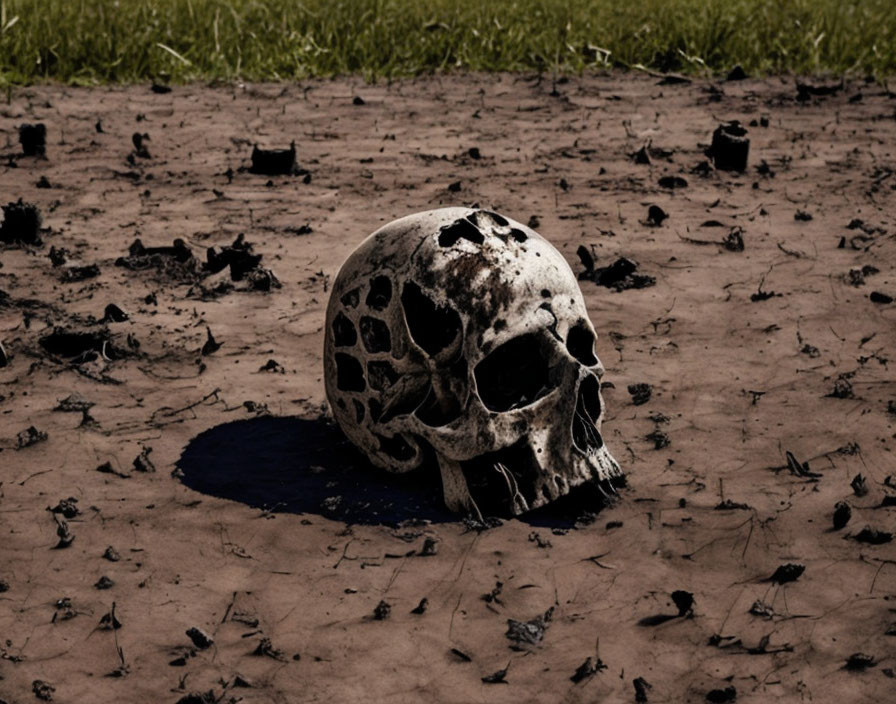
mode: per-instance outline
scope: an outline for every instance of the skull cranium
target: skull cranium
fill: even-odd
[[[444,208],[403,217],[375,231],[348,257],[335,280],[327,311],[324,356],[326,393],[334,414],[346,435],[376,465],[396,473],[417,469],[433,452],[441,470],[445,502],[451,510],[479,514],[519,514],[550,502],[586,481],[606,486],[622,472],[604,445],[600,430],[603,408],[599,382],[604,370],[594,351],[595,334],[574,275],[562,255],[532,229],[495,213],[471,208]]]

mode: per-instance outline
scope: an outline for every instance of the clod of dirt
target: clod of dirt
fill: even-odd
[[[34,204],[24,202],[21,198],[15,202],[11,202],[2,207],[3,219],[0,223],[0,243],[20,243],[38,246],[42,244],[39,233],[42,223],[42,217],[38,208]]]
[[[384,620],[388,618],[391,612],[391,605],[383,600],[381,600],[374,609],[373,616],[374,620]]]
[[[216,704],[220,701],[212,689],[202,693],[190,693],[180,698],[176,704]]]
[[[653,688],[643,677],[637,677],[632,682],[635,692],[635,703],[644,704],[648,702],[648,691]]]
[[[869,526],[865,526],[859,533],[854,536],[855,541],[866,543],[872,545],[879,545],[891,542],[893,538],[893,534],[889,532],[879,530]]]
[[[693,614],[694,598],[692,593],[682,590],[676,590],[671,595],[673,602],[678,610],[678,617],[692,616]]]
[[[725,124],[719,125],[713,133],[711,146],[707,149],[706,154],[713,162],[715,169],[744,172],[747,167],[750,141],[747,137],[747,130],[737,121],[732,121]]]
[[[29,426],[28,428],[18,433],[16,440],[16,448],[20,450],[34,445],[47,440],[48,434],[44,431],[40,431],[34,426]]]
[[[807,222],[813,219],[812,213],[799,209],[794,213],[794,220],[797,221]]]
[[[607,267],[594,268],[589,271],[585,259],[582,255],[582,251],[587,252],[580,246],[579,255],[586,267],[586,271],[580,273],[578,278],[582,280],[589,279],[598,285],[619,291],[645,288],[653,285],[657,282],[654,277],[636,273],[638,264],[634,261],[625,257],[621,257]]]
[[[688,186],[687,180],[680,176],[664,176],[658,180],[658,185],[664,188],[675,189],[684,188]]]
[[[851,480],[850,485],[854,493],[858,497],[862,497],[868,494],[867,482],[864,476],[860,473],[858,474]]]
[[[76,537],[72,534],[65,520],[57,519],[57,535],[59,540],[54,549],[64,549],[70,547]]]
[[[135,149],[134,154],[138,157],[147,159],[151,158],[148,148],[145,142],[150,140],[149,134],[135,132],[132,136],[132,142]]]
[[[712,690],[706,694],[706,701],[712,704],[725,704],[736,701],[737,697],[737,693],[736,688],[732,686],[728,686],[723,689],[718,689]]]
[[[112,579],[107,576],[103,575],[98,580],[94,585],[95,588],[99,590],[105,590],[112,587],[116,584]]]
[[[200,351],[201,356],[207,356],[217,351],[223,344],[216,341],[211,332],[209,327],[207,327],[207,338]]]
[[[249,169],[250,173],[265,175],[289,175],[297,173],[295,141],[292,141],[289,149],[264,149],[254,146],[251,157],[252,164]]]
[[[428,599],[424,597],[420,601],[418,605],[413,609],[411,611],[412,614],[418,615],[422,615],[426,610],[428,606]]]
[[[607,665],[599,658],[593,658],[589,656],[576,670],[574,674],[569,679],[574,683],[578,683],[594,675],[603,670],[607,669]]]
[[[654,204],[655,205],[650,205],[648,209],[647,222],[655,226],[660,226],[664,220],[668,218],[668,214],[660,207]]]
[[[739,227],[733,227],[722,242],[723,247],[728,251],[737,252],[742,252],[745,248],[743,237],[743,228]]]
[[[271,639],[267,637],[263,637],[259,642],[256,648],[252,653],[253,655],[269,657],[276,660],[285,661],[285,657],[283,652],[273,646]]]
[[[50,509],[53,513],[62,514],[65,518],[70,519],[74,518],[80,514],[80,510],[77,506],[78,499],[74,497],[68,497],[70,498],[60,500],[57,505]]]
[[[859,652],[857,652],[850,655],[847,659],[844,668],[850,671],[864,671],[878,664],[873,656]]]
[[[749,77],[741,65],[735,65],[729,72],[726,77],[726,81],[737,81],[744,80]]]
[[[32,683],[32,692],[37,699],[48,702],[53,700],[53,692],[55,692],[55,687],[42,680],[34,680]]]
[[[844,399],[854,398],[854,393],[852,385],[849,379],[850,374],[840,374],[835,381],[832,391],[826,395],[828,397]]]
[[[353,97],[352,104],[356,106],[362,106],[366,104],[366,101],[360,96],[357,95]]]
[[[214,642],[213,638],[200,628],[192,627],[185,632],[196,648],[201,650],[209,648]]]
[[[800,102],[806,102],[810,100],[812,96],[824,97],[832,95],[840,90],[845,86],[842,80],[840,84],[824,85],[816,85],[799,82],[797,82],[797,93],[796,100]]]
[[[504,635],[511,641],[511,648],[517,650],[525,649],[528,645],[538,645],[543,639],[553,615],[554,607],[550,607],[544,614],[526,622],[511,619],[507,619],[508,629]]]
[[[137,457],[133,461],[133,466],[137,471],[147,473],[155,472],[156,469],[153,463],[149,458],[149,455],[152,451],[152,447],[143,447]]]
[[[45,156],[46,150],[46,126],[42,123],[34,124],[22,124],[19,128],[19,140],[22,147],[23,154],[26,156]]]
[[[670,439],[667,433],[659,429],[656,429],[645,436],[645,439],[654,443],[654,450],[660,450],[670,445]]]
[[[259,368],[259,372],[281,373],[285,373],[285,369],[280,363],[273,359],[269,359],[266,363]]]
[[[57,406],[52,410],[63,412],[84,412],[96,405],[78,393],[74,393],[58,402]]]
[[[67,249],[59,247],[51,246],[51,248],[47,255],[50,260],[53,267],[56,268],[62,266],[67,262],[67,258],[70,253]]]
[[[115,612],[116,610],[116,605],[114,601],[110,611],[102,616],[97,627],[103,630],[119,630],[123,625],[117,617]]]
[[[428,535],[424,540],[423,545],[419,553],[422,556],[437,556],[439,543],[438,540]]]
[[[136,239],[130,246],[128,256],[115,259],[115,265],[134,271],[140,271],[150,269],[156,269],[161,275],[178,280],[196,280],[202,276],[202,265],[182,239],[174,239],[172,246],[168,247],[145,247],[140,239]]]
[[[878,269],[872,265],[866,265],[860,268],[856,267],[850,269],[846,277],[847,282],[854,287],[864,286],[866,277],[879,273],[879,269]]]
[[[872,302],[882,304],[889,304],[894,301],[894,297],[879,291],[873,291],[869,296],[869,298]]]
[[[491,674],[481,678],[482,683],[491,684],[502,683],[507,684],[506,677],[510,662],[506,667]]]
[[[121,559],[120,555],[112,546],[108,546],[101,557],[111,562],[117,562]]]
[[[852,514],[851,508],[848,503],[841,501],[836,504],[832,520],[834,530],[839,530],[846,526],[850,519]]]
[[[783,584],[795,581],[802,575],[805,570],[805,566],[793,563],[788,563],[780,565],[767,581],[779,584]]]
[[[73,266],[65,268],[60,275],[60,280],[64,283],[74,283],[97,277],[100,273],[100,267],[96,264],[79,266]]]
[[[651,385],[646,383],[637,383],[628,385],[627,389],[632,398],[633,405],[642,405],[646,403],[650,400],[652,393]]]
[[[229,266],[231,279],[235,281],[240,281],[251,271],[259,266],[262,255],[253,253],[252,244],[245,241],[244,236],[241,232],[232,245],[223,247],[219,250],[211,246],[206,253],[207,262],[205,267],[212,273],[216,273]]]
[[[154,82],[151,85],[151,91],[156,94],[169,94],[172,90],[171,86]]]

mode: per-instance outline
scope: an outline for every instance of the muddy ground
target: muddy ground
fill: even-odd
[[[374,85],[348,80],[276,85],[99,88],[21,88],[0,109],[0,202],[8,206],[0,265],[0,563],[0,697],[3,701],[308,702],[649,702],[887,701],[896,683],[896,553],[889,539],[896,528],[896,385],[892,368],[896,329],[896,98],[873,83],[771,80],[674,83],[643,75],[611,74],[558,83],[520,75],[443,77]],[[581,280],[606,369],[604,437],[630,478],[617,503],[595,515],[580,504],[545,520],[509,520],[485,532],[446,517],[432,478],[397,482],[359,464],[328,422],[322,379],[323,316],[330,284],[346,254],[369,232],[398,216],[443,205],[474,203],[535,225],[580,273],[582,244],[600,267],[627,256],[655,285],[618,291]],[[739,119],[751,140],[748,171],[713,171],[704,152],[717,125]],[[293,176],[250,173],[252,145],[285,148],[295,140],[298,166]],[[46,124],[46,156],[22,156],[19,126]],[[530,622],[554,608],[529,645],[508,639],[508,619]],[[236,271],[204,267],[209,246]]]

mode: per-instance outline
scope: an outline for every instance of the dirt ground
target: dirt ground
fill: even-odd
[[[871,83],[797,85],[793,79],[671,83],[640,74],[609,74],[560,82],[510,75],[427,78],[375,85],[349,80],[263,85],[104,88],[22,87],[0,108],[0,203],[34,203],[43,216],[42,245],[11,243],[0,251],[0,508],[0,699],[9,704],[40,700],[63,702],[653,702],[887,702],[896,684],[896,553],[888,539],[896,528],[896,386],[890,360],[896,340],[896,194],[896,97]],[[600,267],[628,256],[656,285],[620,292],[581,280],[606,372],[604,437],[630,480],[614,506],[552,524],[512,519],[483,532],[443,515],[436,481],[407,486],[363,467],[340,479],[347,451],[326,420],[321,358],[328,287],[348,252],[378,226],[413,211],[475,203],[533,225],[581,272],[577,249],[584,244]],[[715,127],[728,119],[742,121],[751,142],[747,172],[715,171],[702,161]],[[273,177],[249,173],[252,145],[284,147],[295,141],[300,173]],[[211,246],[263,257],[241,281],[200,267]],[[507,619],[534,620],[554,607],[540,642],[511,648]],[[46,158],[20,156],[20,124],[46,124]],[[367,471],[382,490],[370,505],[351,481]],[[382,507],[411,521],[377,526]],[[835,530],[832,516],[841,501],[852,518]],[[255,249],[226,249],[242,233]],[[649,383],[649,401],[627,388]],[[658,225],[651,204],[669,214]],[[647,144],[650,164],[635,156]]]

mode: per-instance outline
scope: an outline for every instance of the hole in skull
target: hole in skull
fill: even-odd
[[[379,391],[384,391],[393,385],[400,376],[394,369],[390,363],[385,361],[372,361],[367,363],[368,380],[372,389]]]
[[[341,302],[345,307],[356,308],[360,300],[360,289],[355,288],[343,295],[340,299]]]
[[[439,245],[443,247],[450,247],[457,243],[459,239],[465,239],[475,244],[482,244],[484,241],[484,237],[477,227],[469,219],[463,218],[441,228],[438,238]]]
[[[510,232],[511,237],[516,241],[520,243],[524,242],[528,239],[526,234],[522,231],[516,228],[512,228]]]
[[[558,384],[553,378],[541,337],[531,333],[522,335],[503,344],[493,351],[484,359],[477,364],[474,373],[480,398],[490,411],[503,412],[529,405],[545,395]]]
[[[597,364],[597,358],[594,352],[594,336],[585,321],[580,320],[575,326],[570,329],[567,336],[566,345],[569,352],[577,361],[586,366],[592,366]]]
[[[377,434],[376,436],[379,441],[381,451],[398,461],[405,462],[415,457],[417,453],[416,449],[406,441],[402,435],[396,434],[391,439]]]
[[[599,392],[599,382],[594,375],[588,374],[580,384],[572,426],[573,441],[576,447],[585,454],[599,450],[604,444],[601,436],[596,427],[601,414],[601,404]]]
[[[460,402],[456,397],[444,397],[439,400],[432,387],[422,405],[416,410],[415,414],[422,423],[430,427],[443,427],[460,417],[462,409]]]
[[[386,352],[391,351],[391,339],[389,329],[385,322],[364,315],[360,320],[360,327],[361,337],[365,348],[369,353]]]
[[[471,495],[482,513],[489,516],[510,515],[514,513],[514,496],[517,492],[525,501],[528,507],[532,505],[536,497],[535,492],[539,477],[539,468],[531,448],[525,437],[510,446],[460,463]]]
[[[462,329],[460,315],[449,306],[439,306],[423,293],[420,287],[411,281],[404,285],[401,300],[410,335],[414,342],[430,355],[435,355],[447,347],[458,337]]]
[[[382,405],[377,399],[371,398],[368,401],[368,407],[370,414],[371,419],[374,423],[378,423],[381,417],[382,413]]]
[[[347,346],[353,346],[357,340],[357,333],[353,324],[344,314],[340,312],[333,318],[332,326],[334,345],[338,347]]]
[[[337,389],[344,391],[351,391],[360,392],[365,390],[366,386],[363,370],[360,362],[350,355],[343,353],[336,353],[335,358],[337,374]]]
[[[356,399],[353,399],[353,403],[355,411],[356,417],[356,422],[360,424],[363,420],[365,416],[365,410],[364,406],[361,402]]]
[[[385,276],[376,276],[370,282],[370,288],[366,300],[366,304],[375,310],[380,311],[384,310],[388,305],[392,296],[392,284],[390,279]]]

